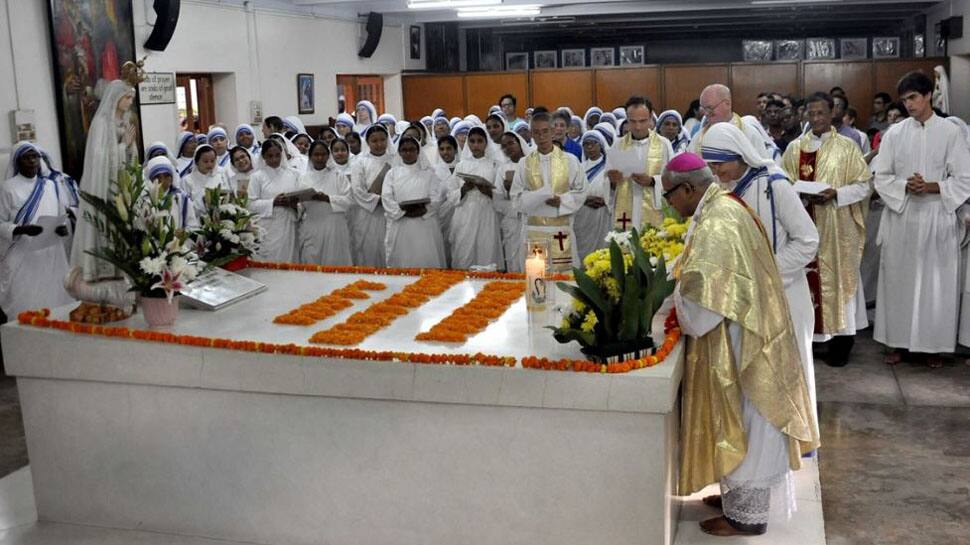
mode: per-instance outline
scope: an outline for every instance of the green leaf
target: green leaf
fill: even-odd
[[[621,300],[622,312],[621,322],[619,330],[619,340],[624,341],[628,341],[636,339],[638,335],[640,323],[640,288],[635,274],[631,272],[626,278],[626,284],[624,290],[624,298]]]
[[[550,326],[546,327],[554,331],[553,335],[557,342],[565,344],[574,340],[579,342],[584,347],[594,346],[596,340],[594,333],[588,333],[578,329],[568,328],[557,328]]]

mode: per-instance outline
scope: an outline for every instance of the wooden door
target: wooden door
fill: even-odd
[[[371,102],[379,115],[385,111],[383,88],[383,78],[379,75],[337,75],[338,96],[344,96],[344,111],[353,114],[357,101],[366,100]]]
[[[181,124],[183,129],[194,132],[204,133],[208,132],[210,126],[216,123],[214,100],[214,92],[211,74],[178,74],[176,78],[177,88],[177,106],[179,110]]]

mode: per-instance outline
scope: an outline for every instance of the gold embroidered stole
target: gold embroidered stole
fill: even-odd
[[[822,205],[814,205],[814,213],[820,239],[817,257],[820,289],[820,297],[822,328],[818,330],[826,334],[833,334],[846,329],[845,307],[854,296],[858,286],[860,265],[866,238],[865,218],[868,208],[868,199],[845,207],[838,208],[835,199]],[[872,175],[857,145],[851,140],[838,134],[833,127],[831,135],[817,151],[814,175],[814,180],[826,183],[836,189],[861,181],[869,181]],[[806,134],[798,140],[799,145],[790,147],[783,156],[783,168],[793,180],[799,179],[799,161],[802,148],[808,148],[811,141],[811,134]]]
[[[794,469],[800,468],[800,455],[818,447],[810,399],[804,377],[783,286],[768,239],[754,212],[738,198],[712,184],[703,197],[703,209],[693,217],[694,224],[690,239],[679,261],[676,273],[682,297],[725,318],[717,327],[699,338],[688,337],[683,386],[680,474],[677,494],[687,495],[721,479],[736,469],[747,454],[747,441],[743,421],[742,402],[745,397],[752,402],[760,414],[788,438],[789,466]],[[740,327],[740,361],[736,361],[729,331],[731,323]]]
[[[635,228],[640,229],[645,223],[657,227],[662,227],[663,219],[663,211],[654,206],[652,195],[653,188],[642,188],[641,225],[634,225],[633,203],[634,199],[634,181],[630,178],[624,178],[616,187],[616,195],[614,211],[614,229],[625,231]],[[651,176],[660,174],[664,165],[664,147],[661,140],[661,136],[655,131],[650,131],[645,173]],[[620,152],[634,152],[635,145],[629,133],[619,140],[617,147]]]
[[[528,216],[527,221],[527,238],[531,240],[548,240],[550,249],[550,269],[554,272],[570,272],[573,266],[571,240],[570,216],[545,217],[541,216]],[[566,154],[557,147],[549,154],[550,166],[550,176],[549,185],[554,195],[561,196],[569,191],[569,163]],[[525,181],[531,191],[542,190],[546,185],[541,166],[541,154],[535,150],[525,160]]]

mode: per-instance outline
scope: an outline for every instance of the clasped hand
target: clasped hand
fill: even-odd
[[[907,179],[906,189],[908,193],[919,194],[928,194],[939,193],[939,183],[927,182],[920,173],[913,173],[915,174]]]

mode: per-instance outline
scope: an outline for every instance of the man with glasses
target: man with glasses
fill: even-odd
[[[512,126],[513,123],[519,120],[516,113],[517,101],[514,95],[510,94],[504,94],[499,101],[503,117],[507,120],[507,126]]]
[[[704,113],[706,121],[704,126],[698,134],[692,139],[690,151],[699,155],[707,131],[713,126],[719,123],[728,122],[741,130],[761,156],[766,159],[773,160],[772,151],[775,147],[770,143],[765,141],[758,129],[745,123],[738,114],[733,112],[732,98],[731,91],[727,86],[720,84],[713,84],[704,88],[700,96],[700,109]]]

